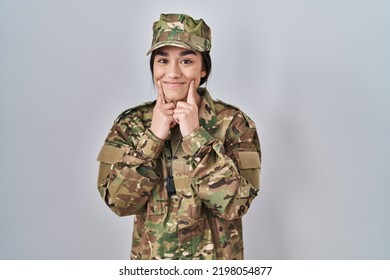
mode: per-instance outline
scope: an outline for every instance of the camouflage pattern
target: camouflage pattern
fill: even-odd
[[[131,255],[131,259],[243,259],[242,216],[247,212],[252,201],[258,195],[261,155],[259,141],[255,126],[252,120],[237,108],[219,101],[212,100],[206,89],[199,88],[198,91],[202,98],[199,108],[200,128],[188,136],[181,137],[178,125],[171,129],[169,139],[162,141],[152,134],[150,128],[155,102],[147,103],[126,111],[118,117],[111,129],[98,157],[100,164],[98,188],[102,197],[111,210],[119,216],[135,215]],[[177,193],[168,197],[165,178],[171,170],[174,178]]]
[[[183,14],[161,14],[160,19],[153,24],[153,34],[152,45],[147,55],[156,49],[165,46],[175,46],[202,52],[211,50],[211,30],[203,20],[204,19],[195,20],[190,16]]]

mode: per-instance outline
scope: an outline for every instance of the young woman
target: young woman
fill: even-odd
[[[154,24],[150,63],[153,80],[158,92],[157,100],[126,110],[115,121],[98,156],[100,163],[98,186],[101,196],[112,211],[120,216],[135,215],[131,255],[131,259],[243,259],[242,217],[259,191],[259,179],[261,156],[259,141],[254,122],[238,108],[212,99],[206,88],[200,86],[206,82],[211,70],[211,31],[202,19],[196,20],[185,14],[162,14]]]

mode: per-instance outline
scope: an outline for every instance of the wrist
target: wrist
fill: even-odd
[[[163,141],[167,138],[168,134],[169,133],[164,133],[159,130],[161,129],[156,129],[153,125],[152,123],[152,125],[149,129],[150,133],[158,139],[162,141]]]

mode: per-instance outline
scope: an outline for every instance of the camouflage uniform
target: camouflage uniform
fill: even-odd
[[[98,188],[102,197],[111,210],[119,216],[135,215],[131,255],[131,259],[243,259],[242,216],[247,212],[252,201],[259,191],[259,179],[261,155],[259,141],[254,122],[237,108],[219,101],[213,101],[205,88],[199,88],[198,93],[202,96],[199,108],[200,128],[182,139],[178,125],[171,129],[170,135],[166,141],[159,140],[150,130],[155,102],[150,102],[126,111],[119,116],[112,127],[98,157],[100,164],[98,183]],[[172,174],[177,192],[169,197],[167,191],[167,179]]]

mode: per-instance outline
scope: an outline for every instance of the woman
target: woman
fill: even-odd
[[[157,100],[127,110],[118,117],[111,129],[98,157],[100,164],[98,186],[101,196],[113,212],[120,216],[135,215],[131,255],[131,259],[243,259],[242,217],[259,191],[260,147],[255,125],[252,120],[237,108],[219,101],[213,101],[207,90],[198,86],[206,82],[211,70],[211,61],[209,53],[211,46],[211,31],[202,19],[196,20],[185,14],[162,14],[159,21],[154,23],[150,63],[153,80],[157,88]]]

